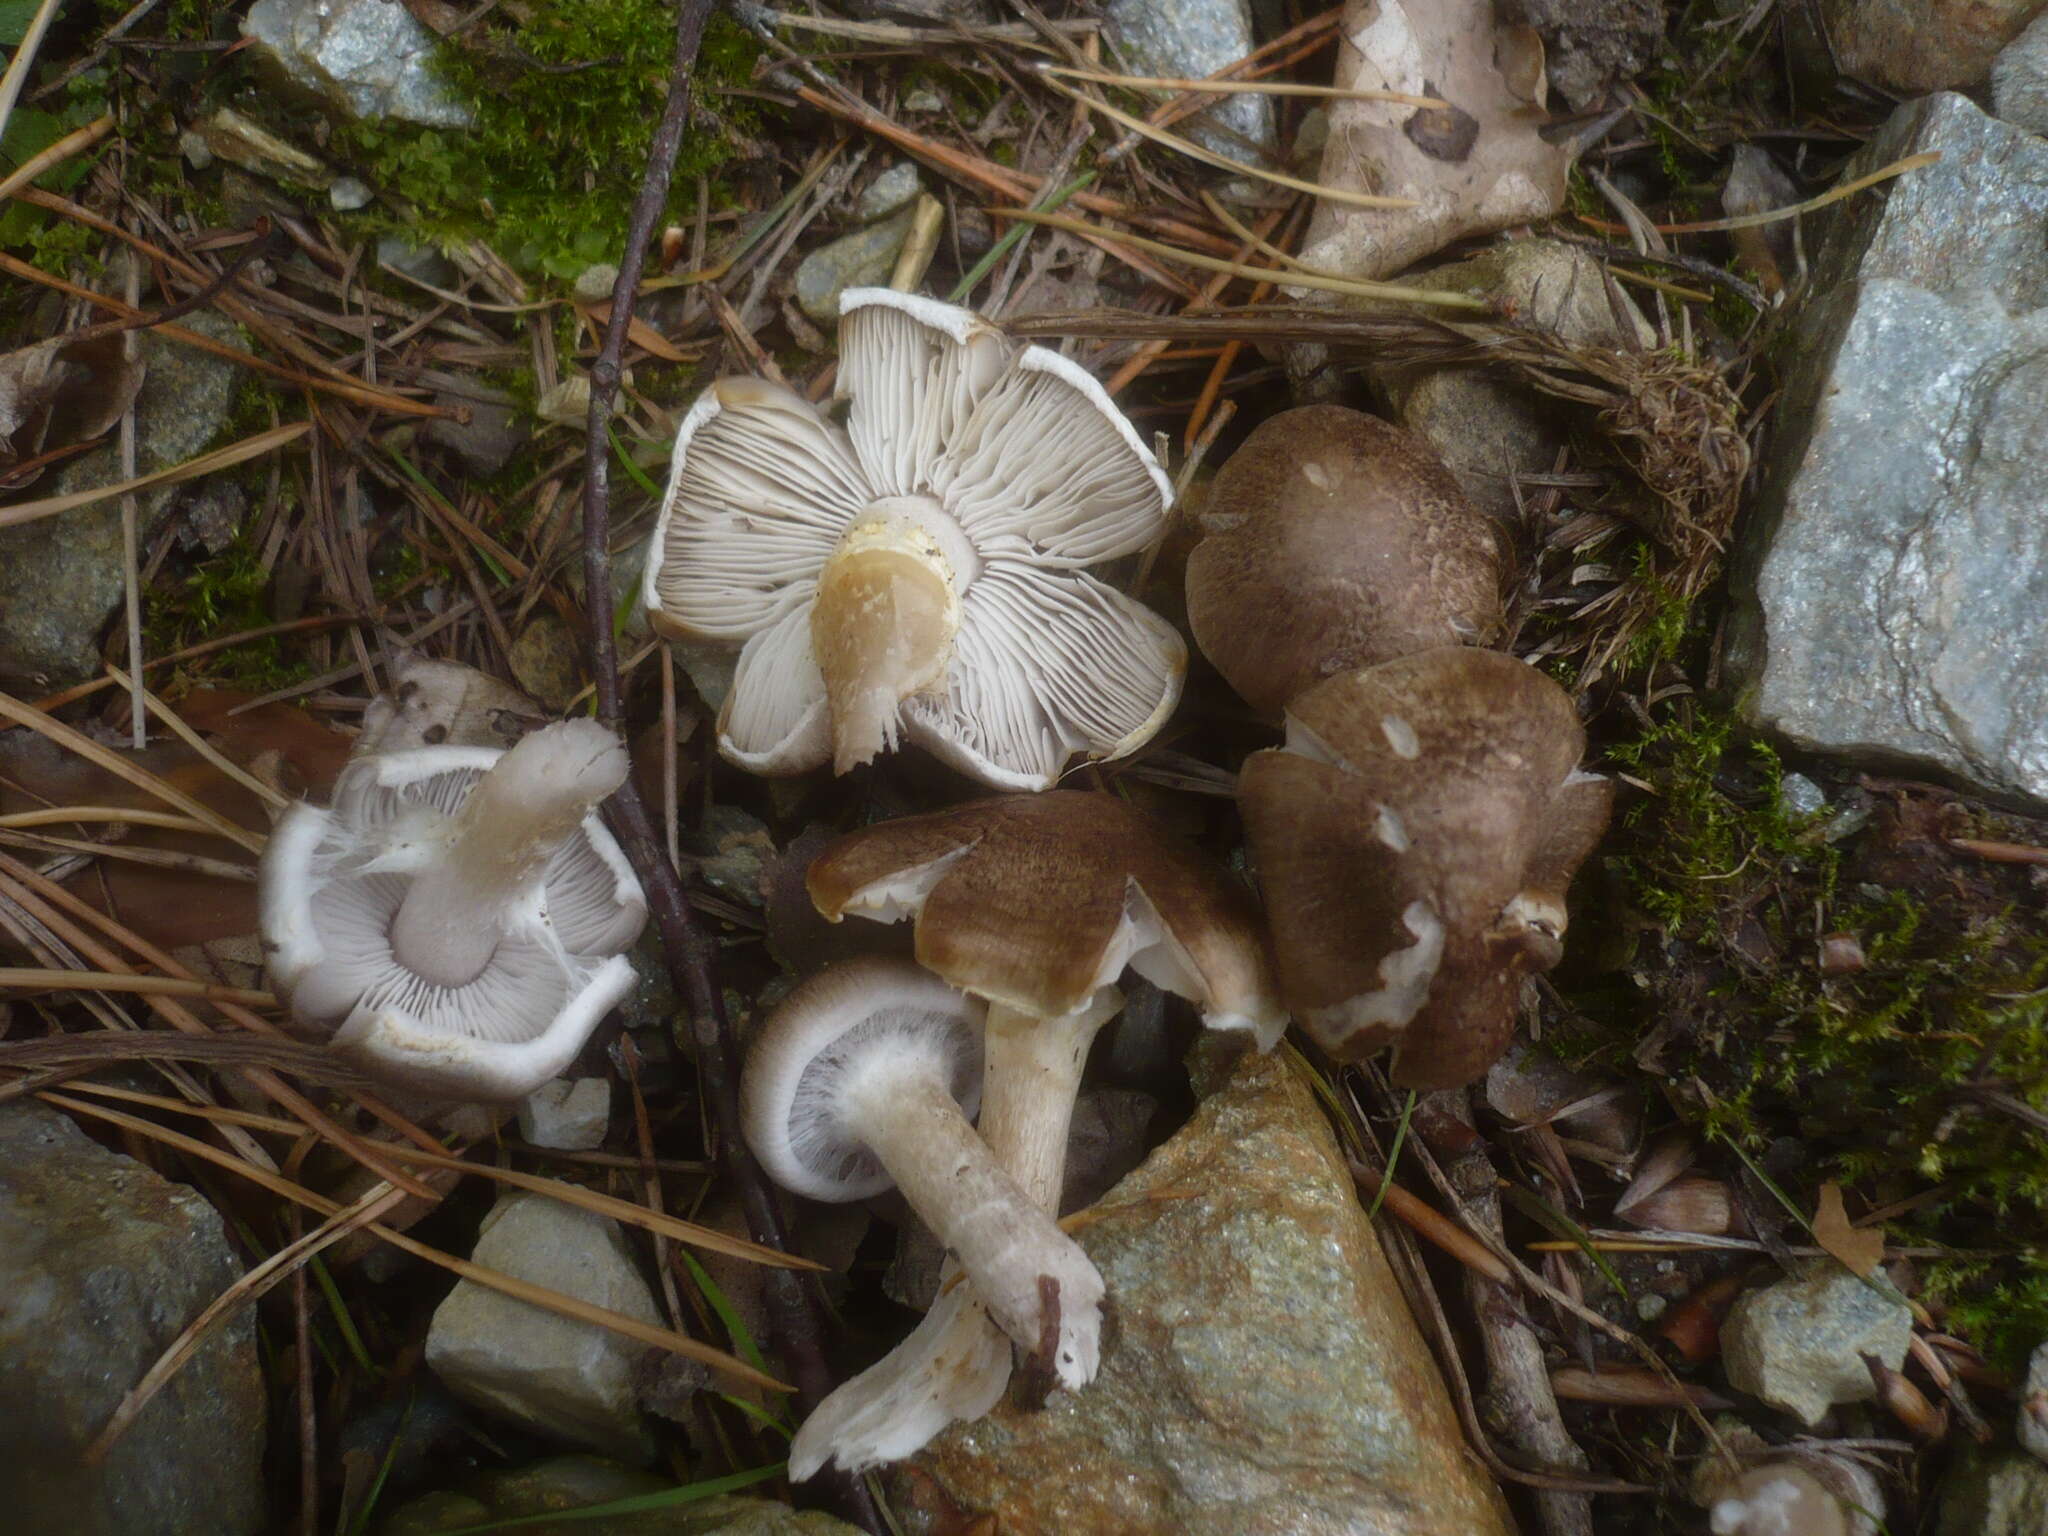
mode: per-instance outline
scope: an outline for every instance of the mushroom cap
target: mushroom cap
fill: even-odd
[[[413,972],[392,952],[391,927],[412,883],[446,846],[462,801],[504,753],[494,748],[442,746],[359,757],[338,778],[331,807],[297,804],[280,820],[265,851],[259,877],[259,919],[271,981],[302,1024],[333,1031],[332,1043],[388,1081],[426,1093],[485,1099],[519,1098],[566,1066],[605,1012],[631,990],[635,973],[620,953],[634,942],[646,921],[645,899],[623,853],[593,812],[548,860],[543,873],[509,910],[505,933],[485,969],[465,986],[438,987]]]
[[[1189,624],[1199,647],[1245,701],[1265,716],[1277,716],[1295,694],[1329,676],[1435,646],[1486,643],[1500,625],[1499,548],[1493,527],[1419,438],[1374,417],[1332,404],[1286,410],[1263,422],[1217,472],[1199,518],[1207,534],[1188,558],[1186,589]]]
[[[763,1023],[750,1048],[742,1081],[742,1123],[746,1141],[770,1176],[783,1187],[814,1199],[837,1202],[865,1199],[889,1190],[894,1182],[877,1157],[840,1122],[836,1097],[852,1071],[870,1065],[879,1053],[931,1066],[970,1119],[978,1108],[982,1069],[983,1005],[915,966],[896,959],[868,958],[843,963],[807,979],[786,996]]]
[[[1395,1081],[1416,1088],[1452,1087],[1475,1078],[1495,1060],[1511,1036],[1521,977],[1559,959],[1569,878],[1605,829],[1613,791],[1608,780],[1577,771],[1585,739],[1570,698],[1544,675],[1502,653],[1446,646],[1331,679],[1298,696],[1288,707],[1286,746],[1252,755],[1239,778],[1239,799],[1271,917],[1283,998],[1322,1048],[1343,1061],[1395,1046]]]
[[[958,596],[958,625],[938,679],[901,699],[902,735],[982,782],[1007,790],[1049,788],[1072,755],[1123,756],[1149,740],[1175,706],[1186,667],[1185,647],[1170,624],[1088,573],[1086,568],[1142,550],[1162,534],[1171,488],[1162,470],[1094,378],[1056,352],[1016,344],[972,312],[884,289],[851,289],[842,299],[838,393],[849,404],[843,428],[794,392],[753,378],[721,379],[695,401],[679,429],[668,485],[646,563],[641,597],[660,632],[743,647],[718,728],[721,753],[752,772],[803,773],[833,759],[832,724],[813,617],[821,575],[854,525],[881,504],[903,517],[914,502]]]
[[[1268,1049],[1285,1028],[1256,907],[1247,891],[1227,873],[1112,793],[1053,791],[972,802],[935,813],[880,823],[829,843],[811,864],[807,883],[816,908],[832,922],[850,913],[885,921],[913,916],[916,961],[957,987],[1036,1018],[1057,1018],[1081,1011],[1129,965],[1154,982],[1197,1002],[1211,1028],[1251,1030]]]

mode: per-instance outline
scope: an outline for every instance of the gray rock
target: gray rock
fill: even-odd
[[[1946,93],[1901,107],[1847,174],[1917,151],[1938,150],[1943,158],[1872,198],[1851,200],[1821,235],[1813,294],[1794,318],[1778,433],[1759,506],[1736,565],[1737,612],[1729,649],[1748,718],[1807,748],[1916,772],[1952,775],[1993,796],[2048,800],[2048,569],[2048,526],[2038,514],[2048,490],[2048,263],[2038,233],[2048,215],[2048,143],[1986,116],[1964,98]]]
[[[887,219],[847,234],[807,254],[799,264],[794,280],[795,296],[805,314],[820,325],[835,325],[839,317],[839,296],[849,288],[885,284],[910,234],[915,209],[906,207]]]
[[[986,1419],[954,1427],[886,1480],[906,1531],[960,1530],[990,1515],[1000,1531],[1112,1532],[1135,1536],[1244,1536],[1248,1533],[1346,1533],[1351,1536],[1503,1536],[1510,1527],[1497,1491],[1468,1452],[1437,1368],[1388,1269],[1327,1124],[1301,1075],[1280,1056],[1246,1056],[1230,1067],[1226,1050],[1201,1057],[1197,1083],[1206,1095],[1193,1120],[1107,1195],[1078,1236],[1107,1281],[1110,1315],[1099,1378],[1080,1393],[1055,1392],[1041,1411],[1013,1396]]]
[[[1876,1390],[1861,1356],[1873,1353],[1894,1370],[1903,1362],[1913,1328],[1909,1305],[1879,1279],[1864,1281],[1831,1259],[1814,1262],[1797,1275],[1745,1293],[1732,1305],[1721,1335],[1727,1379],[1736,1387],[1814,1426],[1833,1405],[1871,1400]]]
[[[645,1347],[594,1325],[570,1319],[463,1279],[435,1311],[426,1346],[427,1362],[454,1395],[534,1429],[638,1462],[650,1458],[654,1444],[636,1406],[632,1372]],[[646,1282],[629,1256],[617,1222],[537,1194],[507,1192],[487,1218],[472,1257],[476,1263],[658,1326],[662,1322]]]
[[[1408,369],[1377,368],[1368,374],[1387,395],[1396,419],[1425,440],[1450,469],[1474,504],[1503,520],[1518,517],[1512,476],[1550,472],[1567,436],[1554,405],[1526,389],[1474,368]],[[1582,250],[1538,237],[1506,240],[1468,259],[1403,277],[1404,284],[1506,302],[1532,321],[1577,342],[1622,350],[1654,346],[1655,334],[1630,299],[1612,290],[1599,262]]]
[[[2017,1419],[2017,1437],[2022,1448],[2044,1463],[2048,1463],[2048,1342],[2035,1349],[2030,1359]]]
[[[2043,10],[2044,0],[1820,0],[1788,9],[1788,38],[1796,61],[1815,73],[1827,74],[1838,68],[1841,74],[1901,95],[1974,87],[1982,82],[1998,51]]]
[[[699,829],[685,833],[681,841],[685,864],[716,889],[749,906],[758,907],[764,903],[764,876],[778,853],[766,825],[753,815],[730,805],[714,804],[708,808]]]
[[[330,202],[337,211],[354,211],[366,206],[373,200],[374,194],[369,186],[354,176],[343,176],[336,179],[328,189]]]
[[[919,169],[915,161],[903,160],[884,171],[863,190],[856,204],[855,217],[863,223],[875,222],[901,210],[913,202],[922,186]]]
[[[1496,8],[1499,22],[1532,25],[1541,36],[1545,47],[1545,66],[1550,83],[1575,111],[1596,108],[1611,82],[1631,80],[1654,60],[1665,33],[1664,6],[1656,0],[1510,0]]]
[[[537,1518],[602,1503],[673,1492],[675,1485],[660,1477],[590,1456],[563,1456],[514,1470],[483,1473],[469,1480],[461,1492],[439,1491],[408,1502],[377,1527],[377,1536],[432,1536],[491,1521],[535,1521],[518,1527],[524,1536],[858,1536],[854,1528],[828,1515],[754,1497],[722,1496],[633,1514],[553,1520]]]
[[[466,409],[470,418],[466,422],[450,417],[431,418],[425,426],[426,437],[456,453],[470,472],[483,477],[500,473],[531,437],[527,419],[510,398],[477,381],[464,380],[460,392],[446,388],[435,392],[434,403],[442,407]]]
[[[394,233],[379,238],[375,255],[378,263],[402,274],[436,287],[447,288],[460,278],[458,270],[436,246],[420,244],[402,235]]]
[[[2048,1536],[2048,1466],[2021,1452],[1988,1454],[1972,1446],[1965,1450],[1937,1492],[1934,1536]]]
[[[591,265],[578,274],[573,285],[573,291],[577,299],[585,303],[596,304],[609,302],[619,276],[619,269],[616,264],[606,262]]]
[[[518,1122],[522,1137],[533,1145],[562,1150],[590,1150],[602,1145],[608,1128],[610,1109],[610,1086],[604,1078],[557,1079],[543,1085],[519,1105]]]
[[[95,1467],[79,1460],[126,1393],[199,1312],[242,1275],[218,1213],[203,1196],[91,1141],[63,1116],[30,1100],[0,1106],[0,1374],[0,1479],[10,1536],[180,1536],[199,1531],[235,1536],[267,1530],[262,1471],[266,1426],[265,1388],[255,1344],[253,1310],[241,1308],[211,1336]]]
[[[506,659],[517,685],[551,711],[563,712],[582,685],[582,638],[559,614],[543,609],[526,624],[515,639]]]
[[[98,633],[123,596],[120,501],[114,499],[0,530],[0,572],[4,572],[5,600],[0,602],[0,674],[39,688],[60,687],[98,674]],[[146,332],[139,343],[147,372],[135,404],[137,474],[148,474],[182,462],[208,447],[227,421],[239,372],[229,361]],[[50,481],[49,495],[71,494],[122,480],[117,444],[111,442],[63,467]],[[180,318],[181,325],[228,344],[245,345],[239,329],[206,310]],[[147,528],[176,492],[160,487],[138,497],[139,526]]]
[[[1102,10],[1111,36],[1134,73],[1199,79],[1243,58],[1257,46],[1246,0],[1109,0]],[[1273,162],[1276,152],[1275,124],[1270,101],[1261,95],[1217,96],[1218,104],[1182,121],[1172,130],[1223,156],[1256,165]]]
[[[243,33],[287,79],[345,116],[370,120],[389,119],[434,127],[469,128],[474,117],[430,68],[436,38],[404,5],[391,0],[256,0],[243,23]]]
[[[2048,13],[2037,18],[1999,52],[1990,69],[1991,98],[1995,115],[2007,122],[2037,134],[2048,134]]]
[[[1780,784],[1780,795],[1785,811],[1794,816],[1812,816],[1825,809],[1828,804],[1826,795],[1820,785],[1803,774],[1791,772],[1783,775]]]
[[[230,547],[239,535],[248,505],[247,496],[240,486],[225,480],[207,480],[188,498],[182,510],[178,536],[181,547],[200,549],[210,555],[218,555]]]

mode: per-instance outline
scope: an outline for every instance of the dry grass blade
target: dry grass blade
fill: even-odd
[[[58,8],[59,0],[42,0],[26,27],[4,74],[0,76],[0,134],[4,134],[14,107],[48,27]]]
[[[0,692],[0,717],[33,730],[205,825],[209,830],[260,856],[267,840],[243,828],[166,782],[159,776],[127,760],[66,725],[4,692]]]
[[[0,1043],[0,1068],[27,1072],[91,1070],[107,1065],[144,1060],[179,1060],[219,1067],[261,1065],[337,1088],[368,1088],[370,1080],[358,1069],[321,1046],[297,1041],[244,1036],[189,1035],[173,1031],[123,1030],[52,1035]],[[122,1089],[146,1103],[226,1123],[293,1136],[304,1135],[307,1128],[297,1121],[196,1105]],[[0,1102],[49,1084],[26,1078],[0,1085]]]
[[[154,848],[132,847],[116,842],[102,842],[25,832],[0,832],[0,843],[33,850],[72,853],[159,868],[172,869],[207,877],[252,884],[257,878],[256,868],[198,855]]]
[[[1415,199],[1382,197],[1323,185],[1220,155],[1047,75],[1046,83],[1057,91],[1099,113],[1120,126],[1187,157],[1232,174],[1244,176],[1348,206],[1371,209],[1406,209],[1419,206]]]
[[[213,1331],[241,1307],[256,1300],[318,1252],[379,1217],[405,1198],[404,1192],[380,1184],[306,1234],[250,1269],[194,1317],[128,1392],[80,1459],[86,1466],[97,1466],[163,1387],[181,1370]]]
[[[446,1253],[377,1223],[369,1223],[366,1229],[382,1240],[414,1256],[484,1286],[570,1318],[594,1324],[659,1349],[699,1361],[736,1382],[767,1391],[788,1392],[793,1388],[724,1352],[698,1341]],[[240,1175],[327,1218],[341,1210],[338,1202],[190,1137],[136,1116],[62,1094],[44,1093],[37,1096],[55,1106],[112,1123]]]
[[[1334,278],[1306,272],[1256,267],[1190,252],[1149,238],[1111,231],[1068,216],[1021,208],[1000,207],[989,210],[994,216],[1022,220],[1100,239],[1117,241],[1177,262],[1251,281],[1276,281],[1292,287],[1334,292],[1364,299],[1478,313],[1488,313],[1491,307],[1483,300],[1464,294],[1349,279]]]
[[[107,671],[117,686],[136,689],[151,715],[171,730],[182,741],[223,774],[246,788],[274,812],[282,812],[294,804],[291,799],[230,760],[209,744],[164,703],[144,688],[140,688],[120,669],[109,665]]]
[[[187,816],[145,809],[108,806],[66,806],[0,815],[0,828],[23,829],[52,825],[102,823],[136,825],[212,836],[214,828]]]
[[[282,425],[151,474],[64,495],[41,498],[0,509],[0,528],[11,527],[153,487],[178,484],[240,464],[303,437],[312,430],[311,422],[296,422]]]
[[[1868,188],[1938,161],[1941,157],[1940,151],[1927,151],[1901,159],[1802,202],[1737,217],[1651,226],[1660,234],[1688,234],[1725,232],[1762,226],[1819,210]],[[1586,221],[1611,232],[1617,228],[1606,221]]]
[[[1384,102],[1424,109],[1446,109],[1453,104],[1434,97],[1368,89],[1355,89],[1288,82],[1136,76],[1042,62],[1037,66],[1041,74],[1055,75],[1124,88],[1182,93],[1261,94]]]
[[[221,986],[199,981],[171,977],[82,970],[0,967],[0,988],[96,990],[197,998],[256,1007],[276,1007],[276,998],[269,992]]]
[[[10,197],[20,188],[29,185],[53,167],[64,162],[94,145],[112,130],[115,122],[110,114],[103,116],[67,134],[21,163],[16,169],[0,180],[0,201]]]

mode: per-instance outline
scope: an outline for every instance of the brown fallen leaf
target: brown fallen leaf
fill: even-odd
[[[1830,1182],[1821,1184],[1817,1211],[1811,1226],[1816,1243],[1857,1275],[1866,1276],[1873,1272],[1882,1259],[1885,1241],[1881,1227],[1852,1228],[1846,1213],[1841,1190],[1837,1184]]]
[[[0,483],[11,489],[31,483],[58,451],[86,443],[112,429],[132,403],[143,379],[143,365],[125,356],[125,335],[96,331],[62,336],[0,355]]]
[[[1333,104],[1319,180],[1341,190],[1417,200],[1414,207],[1389,210],[1349,207],[1320,199],[1301,258],[1309,268],[1368,280],[1388,277],[1461,238],[1547,218],[1562,209],[1572,147],[1548,141],[1537,132],[1546,122],[1540,43],[1528,27],[1495,27],[1493,0],[1350,0],[1345,9],[1335,82],[1339,87],[1432,96],[1448,102],[1449,108],[1422,109],[1376,101],[1341,101]]]

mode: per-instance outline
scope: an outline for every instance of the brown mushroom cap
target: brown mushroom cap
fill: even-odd
[[[1494,528],[1417,436],[1343,406],[1317,405],[1285,411],[1262,423],[1217,473],[1200,518],[1208,532],[1187,561],[1187,608],[1190,627],[1202,651],[1253,709],[1274,717],[1302,690],[1338,673],[1437,646],[1486,643],[1500,624],[1499,553]]]
[[[1038,1018],[1055,1018],[1080,1011],[1129,964],[1157,983],[1198,1001],[1211,1027],[1251,1029],[1268,1046],[1283,1027],[1255,906],[1236,880],[1116,796],[1099,792],[1053,791],[981,800],[927,815],[881,823],[834,841],[812,863],[807,883],[816,908],[833,921],[851,911],[885,920],[915,913],[916,960],[956,987]]]
[[[1288,708],[1288,744],[1249,758],[1240,777],[1239,797],[1271,917],[1284,1001],[1312,1036],[1336,1058],[1351,1060],[1394,1046],[1396,1083],[1417,1088],[1454,1087],[1486,1071],[1510,1038],[1521,977],[1560,959],[1568,879],[1604,831],[1612,798],[1609,781],[1577,770],[1585,739],[1570,698],[1544,675],[1504,654],[1445,646],[1331,679],[1296,698]]]

